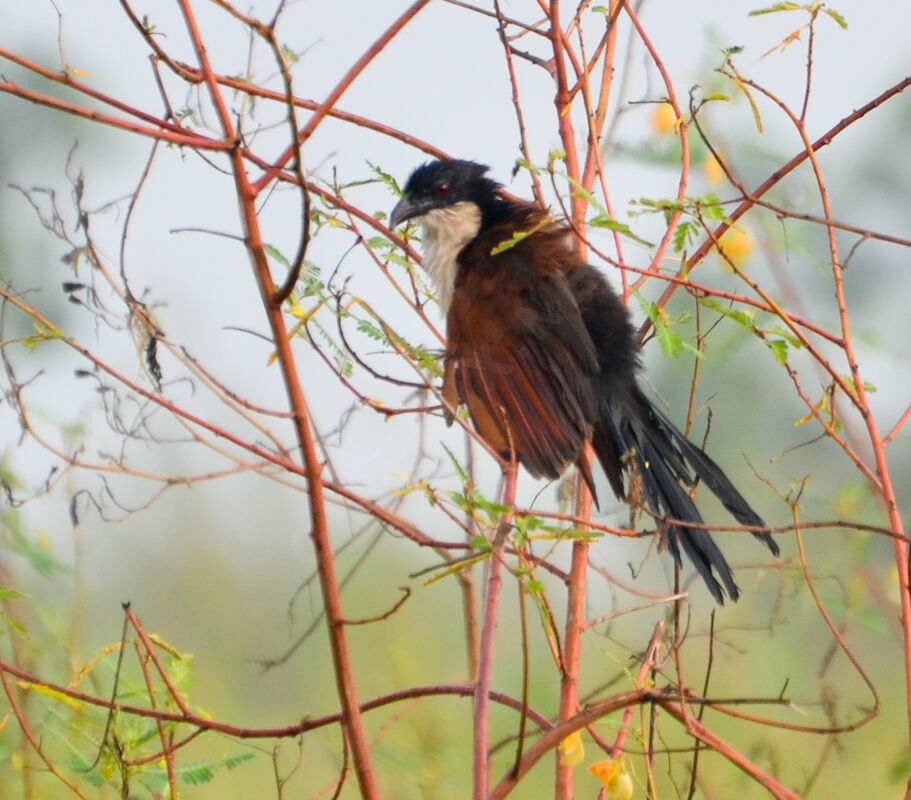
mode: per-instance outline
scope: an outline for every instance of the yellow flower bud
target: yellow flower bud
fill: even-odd
[[[563,739],[559,745],[559,750],[562,764],[566,766],[577,766],[584,758],[584,747],[580,732],[576,731]]]
[[[677,118],[671,105],[665,102],[657,105],[651,115],[651,123],[655,131],[660,135],[666,135],[675,132],[677,125]]]

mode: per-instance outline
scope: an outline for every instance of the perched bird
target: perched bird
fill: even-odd
[[[645,505],[655,516],[680,521],[666,524],[663,534],[676,564],[681,565],[681,550],[687,554],[719,604],[727,593],[734,601],[740,596],[731,568],[707,531],[685,524],[703,521],[690,493],[697,479],[706,485],[742,525],[766,527],[719,467],[698,447],[689,441],[643,394],[637,382],[638,346],[628,311],[602,274],[578,255],[568,226],[557,222],[541,207],[503,197],[499,184],[485,176],[489,168],[468,160],[441,160],[422,165],[411,174],[389,219],[391,229],[413,218],[422,228],[423,266],[432,279],[448,323],[443,393],[452,408],[464,403],[480,436],[506,459],[515,458],[535,477],[558,478],[571,463],[577,465],[594,496],[594,485],[584,446],[589,441],[617,497]],[[753,532],[777,556],[779,547],[765,529]]]

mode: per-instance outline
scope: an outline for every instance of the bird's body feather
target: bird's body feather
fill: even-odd
[[[617,497],[641,501],[664,525],[667,546],[678,565],[685,551],[717,601],[740,595],[730,567],[708,532],[699,527],[703,520],[690,493],[698,478],[742,525],[755,526],[754,532],[777,556],[778,548],[759,517],[716,464],[684,436],[642,393],[637,383],[638,348],[627,310],[600,272],[580,258],[567,227],[552,221],[541,208],[505,199],[483,175],[486,169],[471,162],[444,161],[422,167],[409,179],[403,199],[391,215],[391,223],[415,217],[424,228],[425,261],[448,317],[444,395],[451,404],[465,404],[481,437],[503,456],[520,462],[535,477],[557,478],[569,465],[577,464],[593,493],[595,488],[584,447],[589,441]]]
[[[591,382],[598,370],[597,354],[580,317],[560,260],[541,265],[531,257],[532,236],[493,256],[489,254],[518,229],[505,222],[482,231],[461,253],[452,304],[447,315],[448,358],[458,398],[467,406],[480,433],[501,452],[514,455],[534,476],[555,477],[578,459],[586,441],[590,439],[598,409]],[[536,213],[529,213],[521,224],[537,224]]]

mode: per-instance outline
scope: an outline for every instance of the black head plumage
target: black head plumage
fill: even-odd
[[[391,229],[410,219],[421,216],[435,209],[448,207],[461,202],[473,202],[481,208],[482,213],[498,202],[500,184],[485,176],[489,168],[485,165],[466,160],[444,159],[427,163],[415,169],[406,182],[401,199],[390,215],[389,224]]]

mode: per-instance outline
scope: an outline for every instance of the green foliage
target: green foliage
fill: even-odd
[[[299,56],[292,47],[286,44],[282,44],[280,47],[280,52],[282,57],[287,63],[292,65],[297,63],[299,60]]]
[[[45,722],[41,731],[42,747],[59,764],[67,766],[74,780],[99,788],[108,784],[121,794],[128,789],[130,797],[168,797],[169,783],[167,767],[161,754],[163,734],[168,741],[180,741],[189,732],[176,723],[152,719],[120,711],[109,717],[108,709],[83,702],[48,686],[20,681],[19,687],[31,693],[44,707]],[[179,712],[179,706],[165,682],[152,677],[149,685],[138,665],[126,659],[119,663],[119,646],[106,648],[83,668],[73,685],[77,687],[90,681],[94,687],[111,687],[119,667],[117,699],[120,703],[154,707],[162,711]],[[175,773],[182,784],[192,785],[214,781],[220,771],[233,769],[250,761],[255,755],[249,752],[238,752],[217,760],[205,759],[183,764],[180,760],[183,751],[175,750]],[[192,657],[179,653],[176,649],[152,636],[152,640],[172,686],[185,698],[195,679]],[[98,688],[102,696],[108,691]],[[127,642],[130,654],[134,648]]]
[[[761,9],[752,10],[749,12],[749,16],[756,16],[774,13],[782,11],[799,10],[806,7],[796,3],[788,2],[779,2],[772,6]]]
[[[572,186],[572,195],[583,198],[589,206],[596,211],[595,215],[588,219],[586,223],[589,227],[611,230],[621,235],[647,247],[653,247],[653,244],[640,237],[626,224],[614,218],[608,211],[606,207],[599,199],[564,172],[556,172]],[[566,150],[558,149],[549,151],[547,168],[539,167],[522,158],[516,159],[516,166],[538,175],[545,173],[555,174],[555,162],[566,157]],[[516,232],[511,239],[502,242],[492,249],[491,254],[495,255],[516,245],[534,231]]]
[[[375,341],[381,342],[385,344],[389,344],[389,340],[384,331],[375,326],[370,320],[364,319],[360,319],[357,324],[357,330]]]
[[[389,331],[389,336],[393,338],[397,344],[420,369],[428,372],[435,377],[442,377],[443,370],[440,364],[440,355],[418,345],[413,345],[395,332]]]
[[[765,8],[753,10],[749,12],[749,16],[757,16],[775,13],[791,11],[805,11],[815,18],[820,11],[827,15],[834,21],[845,31],[848,27],[845,18],[838,12],[833,9],[827,7],[822,3],[817,1],[807,4],[801,4],[790,2],[778,2],[771,6]]]
[[[516,170],[520,169],[524,169],[532,174],[539,175],[543,173],[543,169],[533,164],[525,158],[517,158],[514,163]]]
[[[605,214],[598,214],[588,220],[587,224],[592,227],[597,227],[609,229],[637,242],[648,247],[654,247],[652,243],[636,235],[627,224],[620,222],[609,215]]]
[[[501,242],[491,249],[490,254],[493,256],[497,255],[510,249],[528,237],[534,230],[528,231],[514,231],[510,239]]]
[[[672,244],[674,251],[678,253],[682,252],[695,243],[702,230],[700,226],[695,221],[689,220],[684,220],[679,222],[674,231],[672,238]]]
[[[313,297],[325,298],[325,286],[320,277],[321,271],[319,266],[305,260],[301,268],[297,286],[295,288],[294,297],[298,299]],[[292,267],[290,260],[276,247],[267,243],[263,246],[267,254],[288,270]]]
[[[787,342],[783,340],[767,340],[766,343],[778,363],[782,365],[787,364],[788,350]]]
[[[402,192],[401,188],[398,183],[392,175],[371,162],[367,160],[367,163],[371,170],[381,182],[391,189],[392,192],[397,196],[401,196]]]
[[[584,198],[590,206],[596,210],[597,214],[586,222],[589,226],[609,229],[648,247],[654,246],[653,244],[635,234],[627,225],[616,220],[609,213],[605,205],[598,200],[594,195],[586,190],[579,184],[567,176],[567,178],[574,187],[573,195]]]
[[[672,330],[671,325],[685,321],[686,317],[679,317],[675,320],[671,320],[665,310],[657,305],[645,299],[638,291],[633,291],[634,295],[647,315],[654,325],[655,333],[664,354],[669,357],[676,358],[682,350],[700,359],[703,355],[700,350],[687,342],[676,331]]]
[[[491,501],[477,488],[472,486],[466,486],[464,492],[450,491],[448,495],[455,505],[473,519],[491,530],[495,529],[500,520],[501,516],[510,510],[509,506]]]
[[[2,623],[2,627],[0,627],[0,637],[4,629],[8,630],[20,637],[27,638],[27,631],[25,626],[20,622],[7,614],[4,606],[0,604],[0,623]],[[13,599],[25,597],[25,595],[17,591],[4,586],[0,586],[0,600]],[[2,761],[2,751],[0,751],[0,761]]]
[[[14,508],[8,508],[3,511],[2,521],[7,537],[7,542],[10,552],[26,559],[32,569],[46,578],[58,573],[70,573],[70,568],[54,556],[50,548],[41,536],[32,537],[25,532],[18,509]]]
[[[242,765],[255,757],[253,753],[243,753],[218,761],[210,759],[204,759],[191,764],[183,765],[177,768],[176,773],[183,782],[190,785],[211,782],[215,777],[215,773],[222,768],[230,770]],[[163,773],[161,777],[165,782],[161,789],[166,789],[167,773]]]
[[[461,481],[464,485],[469,482],[469,477],[468,473],[458,460],[453,452],[443,443],[443,447],[451,463],[456,470]]]
[[[602,538],[600,532],[583,529],[561,523],[555,524],[535,515],[517,515],[514,520],[514,529],[513,538],[517,545],[523,546],[533,539],[573,540],[592,541]]]
[[[849,375],[843,375],[842,378],[856,399],[857,396],[857,386],[853,378]],[[877,391],[875,384],[864,380],[863,385],[864,391],[868,393],[873,393]]]
[[[756,321],[756,311],[740,309],[726,305],[711,297],[700,297],[699,303],[732,320],[762,339],[778,363],[784,366],[787,362],[790,347],[800,349],[804,346],[800,339],[789,330],[778,324],[773,324],[764,328],[759,326]]]
[[[354,363],[352,358],[348,350],[338,343],[335,339],[318,320],[312,320],[312,322],[322,340],[330,352],[334,364],[337,370],[340,375],[347,378],[352,376]]]
[[[686,197],[682,203],[669,199],[655,199],[642,197],[632,203],[634,209],[633,214],[660,213],[664,216],[665,222],[669,223],[675,213],[681,214],[672,237],[672,244],[675,252],[682,252],[697,242],[704,230],[706,221],[721,222],[727,219],[721,200],[714,192],[708,192],[700,197]]]
[[[34,320],[32,324],[36,333],[31,336],[27,337],[22,340],[22,344],[30,351],[36,350],[38,346],[44,342],[58,339],[69,340],[69,338],[64,336],[61,331],[56,328],[47,325],[40,321]]]

